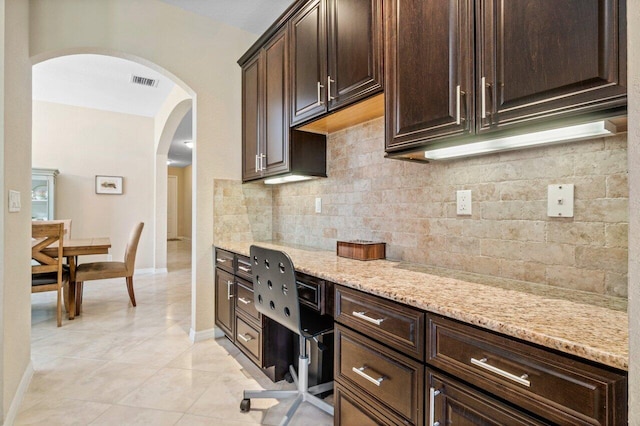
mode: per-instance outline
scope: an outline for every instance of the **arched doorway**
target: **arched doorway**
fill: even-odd
[[[74,196],[67,195],[64,205],[75,203],[73,209],[69,208],[64,216],[81,216],[75,221],[79,226],[79,231],[102,229],[112,240],[112,256],[119,258],[126,242],[128,224],[119,228],[114,222],[129,220],[147,222],[147,240],[145,249],[138,258],[140,269],[151,272],[166,272],[167,258],[166,238],[167,180],[167,155],[172,137],[179,122],[190,109],[195,109],[195,96],[192,90],[179,79],[162,68],[139,57],[111,52],[63,51],[58,55],[34,58],[34,66],[58,58],[101,57],[103,61],[107,59],[139,64],[139,68],[149,69],[175,83],[176,89],[168,93],[154,116],[144,121],[131,119],[120,127],[138,127],[134,130],[121,130],[122,134],[114,134],[113,141],[105,140],[102,133],[109,133],[97,123],[79,121],[67,123],[68,129],[81,128],[78,132],[69,132],[86,140],[85,145],[74,149],[67,149],[67,153],[56,160],[60,163],[71,162],[66,169],[74,169],[68,178]],[[125,197],[98,198],[86,188],[93,174],[123,176],[125,181]],[[103,145],[120,146],[115,152],[95,146],[102,141]],[[135,149],[129,149],[137,143],[147,145],[142,153]],[[107,71],[99,70],[100,77],[108,81]],[[120,135],[130,141],[117,140]],[[88,161],[94,154],[100,158]],[[66,144],[72,138],[62,138]],[[34,140],[39,136],[35,131]],[[107,102],[116,100],[107,98]],[[105,226],[100,229],[98,223]],[[34,101],[34,108],[39,107]],[[194,123],[197,115],[193,114]],[[112,98],[118,95],[110,94]]]

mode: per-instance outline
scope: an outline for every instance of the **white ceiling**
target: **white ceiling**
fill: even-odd
[[[58,57],[33,66],[33,99],[37,100],[144,116],[154,117],[175,84],[161,74],[143,65],[123,59],[109,56],[84,54]],[[258,35],[262,33],[283,13],[293,0],[160,0],[183,9],[219,21]],[[191,163],[191,150],[185,151],[184,140],[191,139],[191,113],[188,113],[179,126],[169,151],[169,159],[173,160],[172,166],[183,167]],[[158,80],[158,87],[147,87],[130,83],[132,74]]]
[[[160,0],[176,6],[188,11],[214,19],[255,34],[262,34],[286,9],[295,0]]]
[[[172,80],[146,66],[127,60],[110,56],[87,54],[78,54],[58,57],[33,65],[33,99],[43,101],[150,117],[154,117],[162,104],[175,85]],[[158,80],[158,87],[148,87],[131,83],[132,75]]]

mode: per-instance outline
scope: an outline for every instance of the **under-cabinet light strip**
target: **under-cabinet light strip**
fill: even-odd
[[[558,143],[584,139],[592,137],[613,135],[616,133],[611,128],[606,121],[595,122],[536,132],[520,135],[506,137],[449,147],[430,150],[425,151],[425,158],[432,160],[439,160],[483,154],[509,150],[518,148],[531,147]]]

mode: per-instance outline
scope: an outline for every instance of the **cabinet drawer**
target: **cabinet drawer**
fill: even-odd
[[[252,281],[252,274],[251,263],[249,257],[241,255],[236,255],[236,275],[240,276],[248,281]]]
[[[215,263],[216,267],[223,269],[233,274],[234,272],[234,254],[230,252],[220,249],[216,248],[215,253]]]
[[[244,313],[257,321],[260,321],[261,317],[254,304],[254,295],[252,283],[239,279],[237,280],[236,297],[236,310]]]
[[[334,388],[334,405],[335,409],[334,418],[334,422],[336,426],[350,426],[352,425],[365,426],[409,424],[407,421],[390,413],[378,403],[371,399],[363,395],[359,395],[343,385],[336,384]]]
[[[340,286],[336,286],[335,299],[335,307],[336,311],[335,320],[396,349],[401,352],[420,360],[424,360],[424,330],[425,314],[418,310],[392,301]]]
[[[336,329],[336,365],[338,369],[336,381],[353,387],[367,394],[413,424],[422,424],[423,401],[422,394],[424,375],[424,368],[421,363],[417,362],[344,327],[338,325]]]
[[[261,331],[250,325],[241,318],[236,315],[236,343],[241,350],[254,361],[257,365],[261,366],[262,354],[262,335]]]
[[[565,424],[586,424],[609,425],[626,424],[626,378],[624,374],[597,367],[535,346],[451,320],[428,314],[429,335],[428,340],[428,363],[478,387],[554,422]]]
[[[476,425],[500,425],[523,426],[548,425],[552,424],[540,421],[515,408],[502,403],[487,396],[479,391],[466,386],[446,376],[427,369],[425,410],[427,418],[426,424],[455,425],[469,424]],[[429,406],[433,402],[433,407]]]

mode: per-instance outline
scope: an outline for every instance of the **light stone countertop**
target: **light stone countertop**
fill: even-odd
[[[291,258],[298,271],[356,289],[510,336],[626,371],[628,367],[628,333],[627,300],[623,299],[523,282],[387,260],[361,261],[338,257],[335,252],[272,242],[218,242],[217,247],[248,256],[251,244],[285,251]]]

